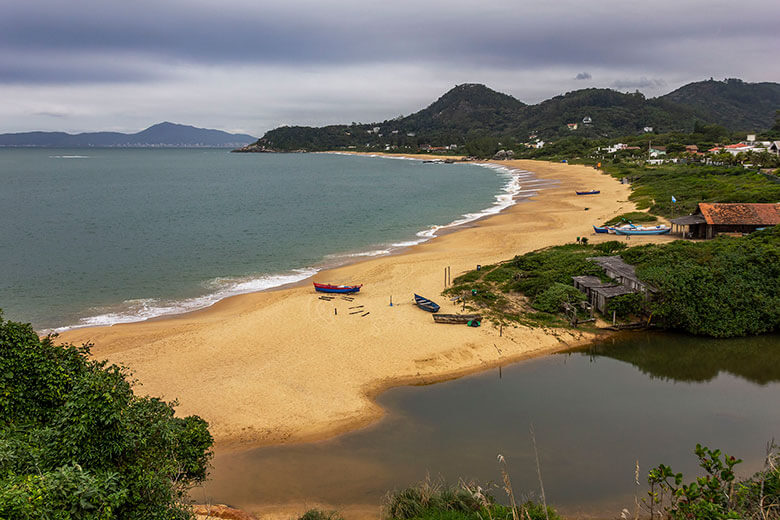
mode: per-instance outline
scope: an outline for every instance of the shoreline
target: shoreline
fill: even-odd
[[[492,204],[475,212],[460,214],[444,225],[433,224],[416,231],[412,239],[393,242],[368,244],[364,248],[327,255],[310,266],[290,268],[286,271],[274,273],[260,273],[233,278],[233,288],[223,288],[211,293],[180,299],[152,298],[154,302],[152,314],[145,308],[138,310],[122,310],[121,306],[137,300],[126,300],[113,305],[117,310],[109,310],[106,306],[106,312],[82,317],[75,324],[39,329],[39,335],[54,333],[59,334],[79,329],[170,319],[207,309],[221,301],[239,295],[287,289],[307,285],[319,273],[329,271],[374,258],[403,254],[410,248],[447,234],[472,225],[479,221],[505,211],[516,204],[527,200],[540,190],[549,187],[549,183],[543,184],[536,189],[522,189],[520,182],[535,182],[540,181],[530,172],[489,161],[462,163],[490,170],[493,175],[506,175],[506,181],[493,196]],[[317,152],[325,155],[358,156],[371,158],[422,161],[428,157],[423,155],[403,155],[339,152]],[[267,287],[253,288],[239,288],[244,284],[254,284],[259,282],[272,284]],[[460,156],[441,156],[447,159],[460,159]]]
[[[574,236],[591,235],[589,225],[634,208],[627,198],[630,188],[590,167],[532,161],[507,161],[499,165],[532,172],[535,178],[560,181],[533,196],[528,204],[518,204],[395,254],[357,259],[356,263],[318,272],[313,278],[340,277],[361,280],[367,290],[356,295],[355,304],[363,304],[372,316],[358,317],[347,314],[347,302],[319,300],[307,287],[290,287],[228,297],[204,309],[148,321],[68,330],[59,339],[72,343],[93,342],[93,357],[127,365],[142,384],[139,392],[180,401],[179,414],[198,414],[210,422],[218,450],[318,440],[371,424],[384,414],[373,398],[388,387],[435,382],[589,343],[595,335],[566,330],[532,329],[520,326],[506,330],[501,338],[491,325],[475,329],[434,324],[430,317],[397,295],[415,291],[440,300],[442,268],[450,264],[456,276],[479,263],[486,265],[541,247],[574,241]],[[597,198],[576,197],[573,188],[600,186],[603,194]],[[448,300],[441,306],[446,312],[455,310]],[[394,308],[386,304],[394,293]]]

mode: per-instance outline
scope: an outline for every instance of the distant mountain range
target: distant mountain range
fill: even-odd
[[[294,126],[277,128],[268,132],[253,145],[254,149],[274,151],[335,149],[352,147],[413,146],[420,144],[439,146],[462,143],[474,138],[490,136],[526,141],[532,133],[546,140],[572,135],[592,138],[621,136],[640,133],[650,128],[659,133],[677,131],[690,132],[696,122],[720,124],[730,131],[762,131],[772,126],[776,110],[780,108],[780,83],[747,83],[736,78],[722,81],[711,80],[691,83],[663,96],[648,99],[641,93],[623,93],[609,89],[588,88],[559,95],[535,105],[528,105],[508,95],[497,92],[481,84],[467,84],[456,86],[428,107],[408,116],[371,124],[333,125],[319,128]],[[577,124],[576,131],[569,127]]]
[[[59,132],[32,132],[0,134],[0,146],[13,147],[55,147],[70,148],[93,147],[224,147],[233,148],[247,144],[257,140],[257,138],[246,134],[233,134],[218,130],[197,128],[192,126],[164,122],[152,126],[140,132],[132,134],[113,132],[98,132],[74,134]]]

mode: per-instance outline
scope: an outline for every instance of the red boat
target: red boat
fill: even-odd
[[[316,291],[330,293],[351,293],[358,292],[362,286],[362,284],[358,285],[339,285],[319,283],[313,282]]]

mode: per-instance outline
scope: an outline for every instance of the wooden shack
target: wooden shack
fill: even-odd
[[[574,287],[585,294],[593,308],[602,313],[605,313],[609,302],[613,297],[634,292],[633,290],[619,283],[604,283],[598,277],[592,276],[573,276]]]
[[[624,262],[622,258],[618,256],[603,256],[601,257],[591,257],[587,259],[592,261],[604,269],[607,276],[634,292],[642,293],[648,300],[653,293],[657,292],[656,288],[641,281],[636,274],[635,267]]]
[[[780,203],[699,203],[697,209],[693,214],[671,220],[672,228],[672,234],[680,235],[686,238],[711,239],[721,233],[750,233],[759,228],[772,226],[780,224]]]

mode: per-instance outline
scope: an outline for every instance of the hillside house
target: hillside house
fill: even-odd
[[[698,146],[694,144],[695,145],[686,145],[685,148],[686,153],[694,154],[698,154],[699,152]]]
[[[649,149],[649,156],[652,158],[658,158],[659,156],[666,155],[666,147],[664,146],[651,146]]]
[[[578,126],[578,124],[576,123],[568,123],[567,125],[568,129],[574,131],[572,130],[577,130]]]
[[[773,141],[767,148],[768,153],[769,153],[780,156],[780,141]]]
[[[693,214],[671,220],[672,228],[672,233],[689,238],[711,239],[721,233],[749,233],[761,228],[780,224],[780,203],[699,203],[697,209]]]

